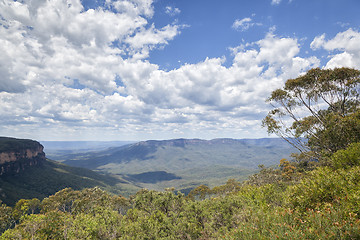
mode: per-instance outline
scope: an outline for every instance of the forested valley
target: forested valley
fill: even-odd
[[[295,79],[289,79],[283,88],[274,91],[268,100],[274,108],[262,123],[269,133],[274,133],[300,150],[290,159],[280,159],[278,167],[272,168],[261,166],[259,172],[251,176],[245,182],[238,182],[233,179],[228,180],[226,184],[211,188],[205,185],[199,186],[186,195],[169,188],[162,191],[157,191],[144,189],[127,198],[109,193],[97,187],[74,190],[67,188],[43,199],[21,199],[12,207],[2,204],[0,208],[0,239],[360,239],[360,76],[360,71],[346,68],[330,69],[313,69]]]

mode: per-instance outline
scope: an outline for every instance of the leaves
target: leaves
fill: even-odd
[[[335,153],[331,157],[332,166],[336,168],[336,169],[341,168],[349,168],[355,166],[360,166],[360,142],[356,142],[358,143],[353,143],[349,145],[346,149],[340,150]]]
[[[12,227],[15,222],[15,221],[14,217],[13,219],[12,208],[7,206],[0,201],[0,233],[4,232],[7,229],[11,227]]]
[[[196,200],[191,200],[180,193],[176,194],[170,190],[162,192],[143,189],[129,199],[107,193],[98,188],[85,189],[81,191],[65,189],[43,200],[40,205],[40,213],[32,214],[29,207],[32,200],[20,200],[13,209],[1,204],[0,218],[11,224],[13,212],[20,210],[22,218],[15,228],[7,230],[1,235],[0,239],[164,239],[285,239],[357,239],[360,235],[360,221],[357,214],[360,214],[360,167],[356,166],[334,171],[332,168],[319,168],[303,176],[302,181],[292,180],[298,171],[291,163],[283,158],[280,162],[280,169],[269,169],[262,166],[258,177],[265,177],[266,181],[261,184],[240,183],[231,179],[224,185],[211,189],[202,185],[195,191],[199,196],[204,193],[206,197]],[[349,147],[349,156],[359,145]],[[339,156],[343,157],[343,152],[339,152]],[[11,225],[1,225],[7,228]],[[288,184],[280,184],[284,181]]]
[[[283,138],[296,147],[304,154],[311,152],[320,160],[338,150],[346,148],[352,142],[360,141],[360,71],[348,68],[322,69],[317,68],[309,70],[306,74],[295,79],[291,79],[287,80],[283,89],[278,89],[273,92],[268,100],[274,108],[268,114],[263,121],[263,126],[266,126],[270,134],[274,133]]]

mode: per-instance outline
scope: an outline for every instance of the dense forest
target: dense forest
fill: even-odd
[[[0,218],[1,239],[360,239],[360,107],[359,100],[360,72],[353,69],[341,68],[332,70],[313,69],[298,78],[288,80],[283,89],[275,90],[269,100],[274,108],[265,119],[263,123],[270,133],[275,133],[298,148],[300,153],[294,155],[292,160],[281,159],[278,168],[267,168],[259,165],[260,171],[241,183],[231,179],[224,185],[212,188],[202,185],[194,189],[187,195],[174,192],[171,188],[161,192],[143,189],[129,198],[111,194],[96,187],[80,190],[64,189],[42,200],[36,199],[20,199],[13,208],[1,203]]]
[[[360,201],[360,167],[356,166],[348,169],[333,169],[329,167],[320,167],[310,172],[300,173],[294,170],[287,162],[283,162],[283,166],[280,170],[264,169],[244,184],[230,180],[224,185],[211,189],[201,185],[186,196],[180,193],[175,194],[169,189],[163,192],[143,190],[128,199],[108,193],[98,188],[92,188],[79,191],[65,189],[41,201],[37,199],[21,200],[12,208],[2,204],[0,214],[1,231],[4,232],[0,239],[359,239],[360,233],[359,205]]]

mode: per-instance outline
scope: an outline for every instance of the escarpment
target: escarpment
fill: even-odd
[[[19,139],[3,137],[0,137],[0,175],[15,174],[19,173],[26,169],[34,166],[41,165],[44,160],[45,162],[45,154],[43,151],[43,146],[39,142],[31,140],[25,139]]]

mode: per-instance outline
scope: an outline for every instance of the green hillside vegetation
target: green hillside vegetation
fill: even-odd
[[[42,165],[32,167],[18,174],[5,175],[0,177],[0,200],[9,205],[14,205],[20,198],[36,198],[41,199],[55,193],[60,190],[65,188],[70,187],[76,190],[98,186],[111,192],[116,193],[121,193],[126,195],[127,191],[133,192],[137,189],[126,181],[118,177],[100,174],[87,169],[72,167],[47,159]]]
[[[230,179],[227,184],[210,189],[205,184],[195,189],[187,196],[180,193],[175,194],[171,189],[162,192],[151,190],[143,190],[128,199],[94,188],[77,191],[67,188],[41,201],[36,199],[19,200],[13,209],[2,203],[0,213],[1,231],[4,231],[0,239],[360,239],[360,187],[358,183],[360,179],[360,165],[345,168],[319,167],[315,170],[304,173],[295,168],[289,168],[289,162],[282,160],[282,168],[277,170],[265,168],[242,184]],[[360,144],[357,144],[357,155],[359,156]]]
[[[171,188],[161,191],[143,189],[128,198],[106,192],[98,188],[88,188],[81,190],[64,189],[42,200],[35,199],[19,200],[13,208],[0,203],[0,239],[235,239],[360,239],[360,92],[360,71],[343,68],[331,70],[314,69],[297,79],[290,79],[281,91],[277,90],[273,92],[272,99],[282,105],[270,113],[264,121],[269,131],[280,135],[294,133],[293,143],[300,151],[292,162],[282,158],[277,169],[261,166],[259,172],[250,176],[247,181],[241,183],[231,178],[223,185],[212,187],[201,185],[191,190],[187,196]],[[310,102],[311,114],[302,118],[292,118],[292,111],[285,111],[278,115],[282,108],[293,110],[297,107],[303,107]],[[312,101],[329,103],[329,108],[314,110]],[[281,125],[289,121],[281,121],[276,117],[286,117],[287,113],[294,122],[290,127]]]
[[[38,145],[39,147],[39,143],[33,140],[27,139],[20,139],[5,137],[0,137],[0,152],[5,152],[17,151],[20,149],[32,149],[37,147]]]

